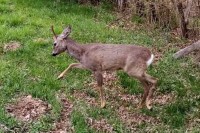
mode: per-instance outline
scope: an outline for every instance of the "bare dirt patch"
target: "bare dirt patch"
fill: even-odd
[[[137,104],[135,105],[139,104],[139,103],[141,99],[141,95],[137,95],[123,94],[119,94],[118,97],[119,97],[121,101],[126,102],[132,104]]]
[[[116,109],[122,106],[127,107],[136,107],[138,106],[141,99],[141,95],[136,95],[124,94],[119,92],[115,94],[110,93],[106,99],[107,101],[107,105],[112,108]]]
[[[139,104],[141,100],[141,95],[120,94],[119,94],[118,97],[119,97],[119,101],[117,102],[115,102],[115,104],[120,103],[122,103],[116,111],[118,115],[118,116],[121,120],[131,132],[137,132],[138,130],[138,126],[144,124],[159,125],[160,121],[160,119],[159,118],[146,115],[137,111],[131,112],[133,111],[130,111],[131,108],[129,107],[135,105],[135,106],[139,105]],[[173,102],[174,96],[175,98],[174,94],[170,93],[166,94],[155,93],[155,94],[152,100],[153,107],[157,105],[164,105],[169,104],[172,100]]]
[[[188,132],[192,132],[195,128],[199,127],[200,121],[200,119],[198,118],[194,118],[190,120],[189,121],[187,125],[187,130]],[[199,130],[200,130],[200,129],[199,128]]]
[[[105,71],[102,75],[103,75],[103,79],[104,83],[103,88],[105,92],[105,96],[107,100],[111,100],[116,99],[116,95],[118,95],[122,88],[118,85],[118,77],[116,73],[116,72]],[[92,76],[92,82],[90,83],[86,83],[85,86],[88,87],[93,88],[91,89],[95,90],[95,93],[98,94],[98,98],[92,97],[88,94],[86,92],[74,91],[73,94],[74,97],[79,100],[83,100],[89,105],[96,106],[100,106],[99,94],[99,90],[97,89],[98,87],[97,88],[97,83],[94,77],[94,75],[90,75]]]
[[[14,117],[20,120],[25,122],[32,121],[37,119],[46,113],[51,109],[51,105],[39,99],[34,98],[30,95],[26,96],[24,96],[17,99],[15,103],[9,104],[7,105],[6,109],[9,114]]]
[[[137,107],[141,101],[142,99],[142,94],[137,95],[125,94],[119,93],[116,95],[109,95],[109,98],[108,96],[107,101],[110,103],[108,103],[111,107],[112,108],[117,108],[122,106],[125,107]],[[155,93],[153,99],[152,98],[152,103],[153,107],[158,105],[160,106],[169,104],[175,97],[175,95],[171,93],[165,94]]]
[[[110,71],[106,71],[103,73],[104,85],[110,87],[115,87],[117,83],[118,79],[117,73],[115,72]]]
[[[141,125],[142,124],[148,123],[153,124],[159,123],[159,119],[157,118],[156,118],[142,114],[135,112],[134,113],[129,111],[128,109],[124,107],[120,107],[117,111],[117,113],[119,117],[122,121],[131,131],[135,131],[137,130],[137,126]]]
[[[103,80],[104,86],[111,88],[116,87],[116,86],[118,79],[116,72],[109,71],[105,71],[104,73],[103,71],[102,77],[103,75]],[[97,83],[95,79],[94,75],[91,75],[93,80],[92,81],[91,83],[85,85],[91,87],[92,88],[96,88],[97,87]]]
[[[69,133],[74,132],[74,129],[73,128],[70,120],[71,114],[73,110],[73,104],[68,100],[64,94],[58,94],[57,97],[60,101],[62,105],[62,108],[60,116],[58,120],[54,123],[54,127],[52,131],[49,132],[51,133]]]
[[[86,120],[88,125],[92,128],[96,130],[97,132],[101,132],[112,133],[114,128],[113,129],[112,125],[109,124],[106,119],[103,119],[97,120],[93,118],[88,117]],[[93,106],[99,106],[100,108],[100,100],[95,99],[95,98],[90,96],[83,92],[78,91],[74,91],[73,96],[78,100],[84,100],[84,103],[85,101],[88,105]]]
[[[18,42],[11,42],[6,44],[5,43],[3,50],[5,52],[11,51],[15,51],[21,47],[21,44]]]
[[[105,71],[105,73],[104,71],[102,75],[103,77],[103,88],[105,92],[105,94],[106,100],[111,101],[118,99],[119,98],[115,96],[117,95],[124,89],[118,84],[119,80],[116,72],[110,71]],[[94,89],[97,94],[99,94],[99,90],[97,88],[97,83],[95,79],[94,75],[91,75],[93,80],[92,81],[91,83],[85,85],[87,88],[88,86],[93,89]]]
[[[175,94],[171,93],[166,93],[168,94],[155,94],[155,95],[152,100],[153,104],[164,105],[165,105],[171,102],[171,100],[172,102],[175,97]]]
[[[74,91],[73,96],[78,100],[84,100],[84,102],[85,102],[89,105],[98,106],[98,104],[95,98],[93,97],[88,96],[86,93],[78,91]]]
[[[111,127],[113,126],[109,124],[106,119],[104,119],[96,120],[92,118],[88,118],[87,121],[88,125],[92,128],[96,130],[98,132],[113,133],[113,129],[115,128]]]
[[[104,85],[103,89],[105,90],[106,102],[112,106],[112,108],[117,108],[122,105],[125,106],[135,106],[139,105],[140,102],[142,98],[142,94],[137,95],[125,94],[123,93],[124,91],[122,87],[118,84],[119,80],[117,75],[116,72],[104,72],[103,75]],[[174,94],[170,93],[164,94],[157,92],[155,92],[152,100],[152,104],[155,105],[164,105],[170,103],[174,98],[175,97]],[[76,91],[74,93],[75,98],[80,100],[84,100],[87,103],[91,105],[97,105],[98,107],[98,101],[95,102],[95,98],[88,95],[84,92]],[[97,88],[97,84],[95,80],[94,80],[89,84],[85,85],[88,86],[95,90],[98,95],[98,90],[94,88]],[[94,77],[92,78],[93,79],[94,79]]]
[[[130,110],[138,106],[141,101],[142,97],[142,94],[137,95],[125,94],[124,93],[123,88],[122,88],[118,85],[118,81],[119,81],[117,76],[116,73],[109,72],[105,72],[103,75],[105,84],[104,83],[104,88],[106,92],[105,95],[106,95],[107,107],[115,109],[117,114],[119,118],[124,124],[131,132],[136,132],[139,130],[139,126],[144,124],[151,125],[159,125],[160,121],[160,119],[156,117],[146,115],[143,113],[136,111],[134,112]],[[106,119],[94,120],[96,119],[88,118],[87,121],[90,127],[95,129],[100,132],[111,132],[113,131],[113,127],[107,123]],[[175,98],[175,95],[172,93],[163,94],[158,92],[155,92],[152,101],[153,106],[160,106],[168,104]],[[97,100],[95,103],[95,98],[90,97],[86,92],[75,91],[73,95],[74,95],[76,99],[83,100],[87,103],[92,106],[99,106]],[[97,87],[96,81],[94,79],[91,84],[89,84],[90,87],[95,88]],[[108,85],[108,90],[107,88]]]

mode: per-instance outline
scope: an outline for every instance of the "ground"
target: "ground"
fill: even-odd
[[[74,132],[78,133],[109,132],[125,133],[134,132],[199,132],[200,90],[200,74],[199,67],[194,61],[191,55],[176,61],[171,57],[174,53],[187,43],[187,41],[171,35],[160,30],[150,29],[147,30],[139,25],[133,25],[129,28],[113,23],[116,19],[115,14],[107,5],[103,4],[97,7],[93,7],[89,5],[79,5],[72,1],[68,2],[64,1],[44,0],[1,0],[0,3],[0,99],[0,132],[48,132],[57,133]],[[51,25],[54,25],[56,33],[60,33],[65,26],[70,24],[72,27],[72,34],[70,35],[73,39],[82,44],[99,42],[100,43],[135,44],[147,47],[152,50],[156,57],[155,61],[148,70],[148,73],[157,78],[158,82],[153,100],[153,110],[141,109],[137,109],[137,106],[140,101],[143,90],[139,82],[122,72],[104,72],[104,87],[106,94],[106,99],[107,103],[105,108],[100,108],[100,102],[96,85],[93,75],[89,71],[76,69],[71,70],[62,80],[57,80],[57,76],[71,63],[76,62],[73,58],[67,55],[63,54],[56,57],[51,56],[53,44],[52,34],[50,30]]]

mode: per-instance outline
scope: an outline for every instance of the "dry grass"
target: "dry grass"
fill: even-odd
[[[15,51],[21,47],[21,44],[18,42],[11,42],[6,44],[5,43],[3,50],[5,52],[11,51]]]

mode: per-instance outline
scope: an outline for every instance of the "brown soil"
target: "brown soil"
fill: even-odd
[[[60,116],[58,120],[54,123],[54,127],[52,131],[49,132],[51,133],[69,133],[74,132],[74,129],[72,127],[71,120],[70,122],[71,113],[73,109],[73,104],[68,100],[64,94],[58,94],[57,97],[60,101],[62,105],[61,115]]]
[[[141,97],[141,95],[137,95],[125,94],[120,94],[117,96],[121,99],[119,100],[125,102],[132,104],[137,104],[135,105],[139,104]]]
[[[43,115],[44,114],[48,112],[51,108],[51,106],[45,102],[39,99],[34,98],[33,99],[31,95],[27,95],[29,96],[24,96],[17,99],[15,103],[9,104],[7,105],[6,109],[8,113],[12,116],[16,117],[18,120],[26,122],[28,121],[32,121],[37,119]]]
[[[104,119],[96,120],[92,118],[88,118],[87,121],[88,125],[92,128],[96,130],[98,132],[113,133],[114,131],[113,130],[114,128],[109,124],[108,123],[106,119]]]
[[[130,112],[127,108],[123,107],[120,107],[117,111],[118,115],[121,120],[128,128],[129,130],[130,128],[131,132],[133,132],[137,131],[137,126],[143,124],[143,123],[154,124],[159,123],[159,119],[149,116],[139,113],[135,112]]]
[[[11,51],[15,51],[21,47],[20,43],[18,42],[11,42],[6,44],[5,43],[3,50],[5,52]]]
[[[105,71],[104,73],[103,71],[102,77],[103,75],[103,80],[104,86],[109,87],[109,88],[116,87],[116,82],[117,84],[118,78],[116,72]],[[95,79],[94,81],[95,78],[94,75],[91,75],[93,80],[91,83],[85,85],[91,87],[92,88],[96,88],[97,87],[97,83]]]
[[[94,97],[91,97],[86,94],[86,93],[78,91],[75,91],[73,94],[74,97],[78,100],[83,100],[89,105],[98,106],[98,103]]]
[[[195,128],[199,127],[200,121],[200,119],[198,118],[193,118],[190,120],[189,121],[187,125],[187,131],[190,132],[194,131]]]
[[[131,111],[132,107],[132,106],[137,107],[139,104],[141,100],[142,94],[136,95],[124,94],[121,87],[117,86],[118,78],[116,74],[116,73],[109,72],[105,72],[103,75],[104,79],[104,88],[106,92],[106,97],[107,105],[108,107],[116,109],[116,112],[118,116],[121,120],[126,126],[126,127],[132,131],[134,131],[138,130],[138,126],[141,124],[152,124],[156,125],[159,124],[160,119],[151,116],[145,115],[142,113],[137,112],[139,111],[133,112]],[[89,117],[87,121],[89,126],[101,132],[111,132],[113,131],[113,127],[107,123],[104,119],[99,120],[95,120]],[[165,105],[169,103],[173,100],[175,96],[171,93],[165,94],[161,94],[157,92],[156,91],[152,100],[153,106],[157,106],[158,105],[160,106]],[[73,94],[74,97],[79,100],[84,100],[88,105],[93,106],[100,106],[100,101],[96,100],[94,97],[90,97],[86,92],[75,91]],[[88,85],[93,88],[92,89],[97,87],[96,82],[94,79],[91,84]],[[105,89],[108,87],[110,89]],[[96,92],[98,95],[98,90]]]
[[[126,105],[132,105],[137,106],[141,100],[142,94],[137,95],[123,94],[123,88],[121,88],[118,84],[117,86],[118,79],[117,74],[114,72],[105,72],[103,73],[104,83],[104,87],[103,87],[105,91],[106,99],[109,103],[111,105],[116,107],[121,104]],[[163,94],[155,92],[152,101],[153,104],[162,105],[164,105],[168,103],[173,100],[174,96],[175,95],[171,93],[165,94]],[[74,96],[78,99],[84,100],[87,103],[91,105],[97,105],[98,107],[98,101],[95,101],[95,98],[91,97],[85,93],[84,92],[76,91],[75,93],[74,91]],[[97,85],[95,80],[94,80],[87,86],[89,86],[93,89],[97,88]],[[98,90],[96,90],[97,95],[98,94]]]
[[[153,104],[164,105],[168,104],[168,103],[172,102],[175,97],[175,94],[171,93],[163,94],[157,94],[159,93],[155,94],[157,93],[153,94],[155,95],[152,100]]]

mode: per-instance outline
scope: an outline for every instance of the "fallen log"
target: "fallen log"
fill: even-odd
[[[173,55],[174,58],[176,59],[184,56],[190,53],[195,50],[200,50],[200,40],[198,40],[198,41],[180,50]]]

